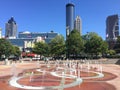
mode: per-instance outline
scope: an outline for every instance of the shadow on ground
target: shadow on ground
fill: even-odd
[[[120,60],[119,60],[114,64],[120,65]]]

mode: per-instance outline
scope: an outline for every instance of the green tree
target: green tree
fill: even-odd
[[[80,51],[81,53],[84,48],[84,46],[82,38],[77,30],[73,29],[75,30],[71,31],[71,32],[67,38],[66,43],[66,47],[67,51],[66,49],[67,53],[67,58],[70,58],[68,57],[73,56],[75,58],[79,57],[77,56],[80,55]]]
[[[16,57],[20,57],[21,53],[20,49],[18,48],[20,47],[14,46],[13,47],[13,55]]]
[[[0,59],[2,56],[6,56],[4,57],[7,58],[13,53],[13,47],[11,43],[5,39],[0,39]]]
[[[108,54],[111,56],[116,54],[115,50],[108,50]]]
[[[108,43],[105,41],[103,41],[101,47],[102,58],[103,57],[105,57],[108,51]]]
[[[87,37],[85,45],[85,52],[92,55],[93,58],[93,55],[96,55],[96,58],[98,54],[102,52],[101,48],[102,50],[102,47],[103,41],[101,37],[99,36],[97,36],[99,35],[93,32],[89,32],[91,33],[87,33]]]
[[[33,47],[33,52],[39,55],[40,55],[40,60],[42,55],[44,56],[47,56],[48,51],[49,53],[48,44],[43,42],[42,42],[38,42],[34,44],[36,45]]]
[[[52,56],[58,58],[59,57],[63,57],[61,56],[65,54],[65,41],[63,36],[62,35],[58,35],[54,38],[53,38],[49,44],[50,48],[50,52]]]

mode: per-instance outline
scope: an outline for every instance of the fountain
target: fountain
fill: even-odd
[[[80,78],[80,69],[78,69],[78,78]]]
[[[72,87],[78,85],[80,85],[84,79],[102,78],[104,75],[102,73],[102,69],[103,69],[101,65],[98,64],[98,62],[95,62],[97,66],[95,66],[98,70],[100,72],[92,71],[91,70],[91,63],[86,61],[87,60],[83,60],[86,62],[83,64],[77,62],[79,61],[71,60],[73,61],[69,60],[71,61],[67,60],[66,62],[60,61],[57,60],[55,63],[56,68],[54,68],[54,70],[49,71],[49,69],[44,69],[43,70],[41,66],[41,69],[40,70],[36,69],[37,72],[42,72],[41,77],[42,77],[41,86],[40,85],[38,86],[30,86],[24,85],[24,88],[22,84],[22,88],[21,86],[17,81],[23,78],[26,78],[26,76],[16,77],[16,79],[12,79],[10,82],[10,86],[11,85],[18,88],[27,89],[34,89],[34,90],[38,89],[40,90],[48,88],[51,89],[63,90],[65,88]],[[54,78],[58,77],[61,78],[60,83],[60,85],[54,86],[50,85],[52,86],[44,86],[44,84],[42,84],[47,82],[43,81],[46,79],[45,76],[45,74],[47,78],[48,73],[50,75],[49,78],[52,74],[52,77],[56,77]],[[33,79],[34,81],[33,76],[35,76],[34,72],[32,71],[29,78],[29,83],[30,81],[32,84]],[[50,65],[53,63],[50,63],[50,61],[46,64],[41,65],[44,66],[46,66],[48,68],[48,66],[50,66],[49,68],[50,68],[54,65]],[[68,78],[72,79],[73,81],[67,84],[65,83]],[[96,75],[97,76],[93,76],[87,75],[88,74],[90,73],[95,73]],[[38,61],[36,65],[38,69],[40,66]],[[81,76],[83,72],[86,74],[86,75],[86,77],[82,76]],[[12,71],[13,71],[14,68],[15,70],[15,65],[13,65],[12,68],[11,72]],[[46,73],[47,71],[47,75]],[[37,81],[39,81],[38,79]],[[13,75],[14,77],[14,74]]]
[[[37,68],[40,68],[40,61],[38,60],[36,64]]]
[[[11,66],[11,70],[12,78],[16,77],[17,76],[16,69],[16,64],[14,62]]]
[[[32,77],[34,76],[34,72],[31,72],[30,76],[29,81],[32,82]]]

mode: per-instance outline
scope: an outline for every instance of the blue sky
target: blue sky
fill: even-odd
[[[106,34],[105,36],[106,23],[105,23],[107,16],[115,14],[119,14],[120,16],[120,0],[0,0],[0,27],[1,27],[3,31],[3,36],[5,32],[5,23],[13,16],[18,25],[18,32],[24,31],[37,32],[49,32],[52,30],[61,34],[64,36],[66,35],[65,27],[66,21],[66,17],[65,13],[66,7],[65,7],[68,2],[69,1],[70,1],[75,4],[75,15],[79,15],[81,17],[82,21],[82,33],[83,35],[87,33],[88,32],[95,32],[99,35],[104,39],[105,39]]]

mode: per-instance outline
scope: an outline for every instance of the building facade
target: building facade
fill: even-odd
[[[13,17],[11,17],[8,21],[5,26],[5,37],[8,38],[16,38],[17,36],[17,25]]]
[[[82,21],[80,17],[81,16],[77,16],[74,22],[74,27],[77,31],[78,29],[78,33],[79,31],[81,36],[82,32]]]
[[[41,41],[44,42],[48,43],[54,38],[58,35],[58,33],[52,32],[37,33],[33,32],[35,33],[26,31],[24,32],[19,32],[18,34],[18,38],[8,38],[7,40],[9,41],[14,45],[18,46],[21,50],[25,50],[28,49],[33,48],[35,42]]]
[[[111,49],[113,48],[118,36],[119,36],[119,17],[116,13],[116,15],[112,15],[107,17],[106,22],[106,41],[108,42],[109,46],[110,50]]]
[[[19,32],[18,34],[18,38],[29,38],[27,39],[32,38],[36,38],[40,36],[41,37],[44,39],[48,39],[47,38],[51,39],[57,35],[59,34],[57,33],[52,31],[50,32],[44,32],[38,33],[40,32],[36,33],[38,32],[30,32],[26,31],[24,32]]]
[[[74,19],[75,13],[74,6],[75,8],[74,4],[70,3],[66,4],[66,36],[68,36],[70,32],[74,29]]]

